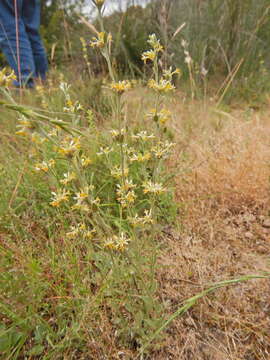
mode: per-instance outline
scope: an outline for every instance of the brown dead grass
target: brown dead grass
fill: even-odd
[[[204,289],[207,284],[248,274],[259,274],[265,271],[270,271],[270,231],[269,216],[270,136],[270,113],[267,109],[258,113],[243,109],[221,114],[201,104],[186,104],[174,105],[174,113],[181,114],[175,117],[173,126],[177,135],[178,146],[172,166],[180,166],[180,174],[177,179],[177,200],[181,203],[180,219],[182,226],[181,230],[168,229],[164,241],[168,249],[160,259],[162,270],[160,274],[161,296],[168,303],[170,313],[174,312],[183,301]],[[201,301],[188,313],[176,320],[167,331],[166,345],[161,352],[156,352],[153,358],[159,360],[171,359],[220,360],[270,360],[270,280],[253,280],[248,282],[217,291]]]

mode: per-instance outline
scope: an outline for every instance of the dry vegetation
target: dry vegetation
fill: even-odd
[[[242,275],[269,271],[270,231],[269,204],[269,157],[270,153],[269,142],[270,135],[269,108],[259,112],[246,108],[217,113],[211,106],[200,103],[182,102],[175,104],[175,116],[174,127],[177,132],[178,146],[172,166],[179,165],[181,171],[177,178],[177,199],[181,205],[179,219],[181,223],[181,230],[168,229],[163,238],[166,248],[160,259],[160,271],[159,275],[162,299],[168,301],[170,310],[174,312],[182,301],[203,289],[206,284]],[[155,359],[207,359],[216,360],[257,359],[270,359],[270,327],[269,280],[256,280],[229,288],[222,289],[202,301],[182,318],[179,318],[169,330],[165,348],[154,356]],[[186,167],[182,167],[184,153],[186,158]]]

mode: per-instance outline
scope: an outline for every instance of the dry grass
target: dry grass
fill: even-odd
[[[181,164],[181,173],[177,180],[177,199],[182,205],[180,215],[182,226],[180,231],[168,229],[165,240],[168,251],[159,259],[163,269],[160,275],[161,297],[168,302],[170,311],[174,312],[183,300],[201,291],[202,287],[210,283],[246,274],[257,274],[270,269],[269,253],[270,249],[269,199],[270,153],[269,140],[270,130],[269,111],[255,112],[249,110],[233,111],[229,114],[219,114],[208,106],[183,103],[175,106],[174,113],[181,114],[175,117],[174,127],[178,134],[178,148],[173,164]],[[220,290],[202,301],[183,317],[176,320],[169,330],[165,348],[153,357],[158,360],[172,359],[247,360],[262,360],[270,359],[270,325],[269,280],[256,280],[229,288]],[[186,160],[186,169],[178,153],[182,153]]]

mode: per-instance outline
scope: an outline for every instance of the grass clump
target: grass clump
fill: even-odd
[[[83,107],[78,100],[73,100],[69,85],[62,81],[60,85],[60,96],[63,101],[61,112],[53,110],[41,87],[38,92],[43,110],[38,110],[17,104],[7,88],[0,89],[6,100],[1,101],[4,108],[15,111],[18,117],[16,135],[22,137],[24,163],[7,205],[9,215],[2,213],[2,230],[4,234],[1,249],[3,255],[2,272],[2,306],[1,351],[6,358],[16,359],[22,354],[52,359],[63,357],[78,358],[80,353],[93,359],[101,358],[105,347],[111,347],[113,351],[122,346],[124,351],[134,351],[146,343],[163,319],[163,305],[159,303],[156,292],[157,284],[155,277],[157,250],[156,237],[162,226],[175,216],[170,180],[167,174],[165,161],[174,146],[166,136],[166,123],[171,114],[163,106],[164,94],[175,90],[172,84],[173,70],[161,73],[158,64],[158,55],[163,49],[155,35],[149,37],[150,52],[144,54],[145,60],[153,61],[154,78],[149,80],[149,87],[153,89],[155,106],[144,115],[152,121],[148,130],[130,126],[125,97],[133,84],[127,80],[120,80],[112,65],[111,48],[112,37],[104,28],[101,8],[104,2],[96,2],[99,13],[100,31],[90,44],[101,52],[108,66],[110,78],[104,85],[107,98],[111,106],[112,128],[100,130],[95,124],[93,111]],[[4,222],[7,218],[12,219],[11,223]]]

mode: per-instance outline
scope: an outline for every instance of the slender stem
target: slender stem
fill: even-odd
[[[138,356],[135,358],[137,359],[141,356],[151,343],[169,324],[177,317],[181,315],[187,311],[193,306],[202,298],[208,294],[220,288],[235,284],[249,280],[254,279],[266,279],[270,277],[270,273],[265,275],[249,275],[234,279],[222,281],[212,285],[212,286],[196,295],[186,300],[184,304],[167,319],[157,331],[153,334],[145,345],[143,345]]]

